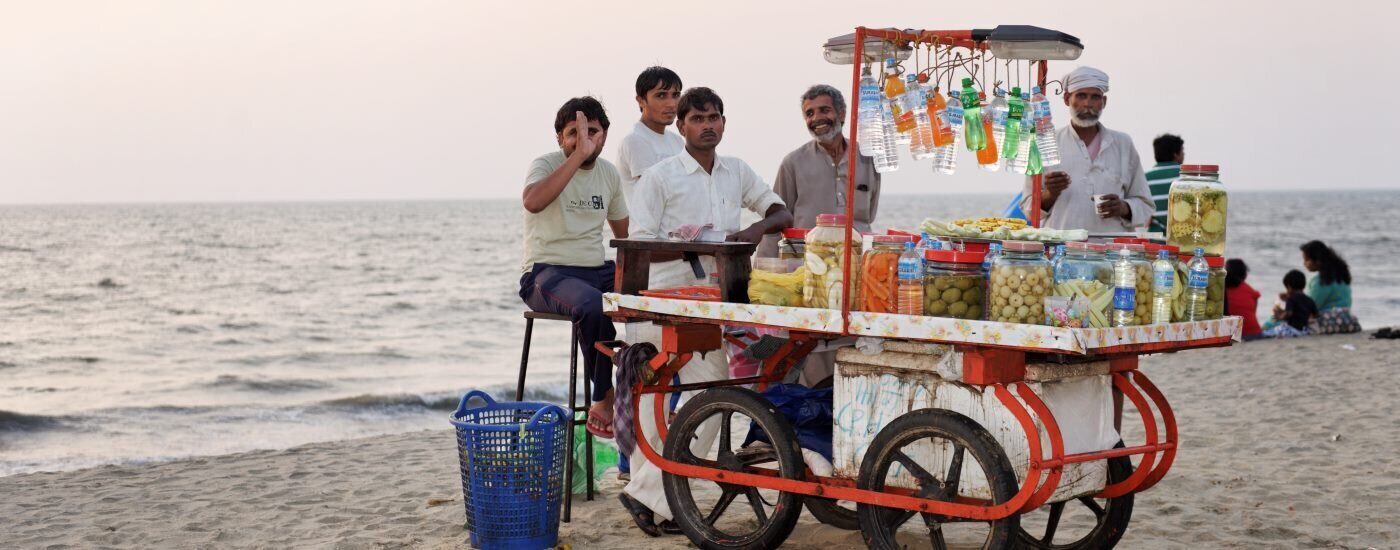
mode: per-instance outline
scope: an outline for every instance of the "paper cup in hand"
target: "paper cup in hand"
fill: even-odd
[[[1102,205],[1107,201],[1109,195],[1105,194],[1100,194],[1094,195],[1092,197],[1095,207],[1095,211],[1101,213],[1103,209]]]

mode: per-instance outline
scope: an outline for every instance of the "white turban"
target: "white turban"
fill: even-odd
[[[1100,70],[1089,66],[1081,66],[1068,73],[1064,78],[1065,89],[1069,93],[1085,88],[1092,87],[1100,89],[1104,93],[1109,92],[1109,78],[1107,74]]]

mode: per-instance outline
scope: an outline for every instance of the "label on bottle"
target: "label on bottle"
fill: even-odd
[[[1051,115],[1051,109],[1048,100],[1043,100],[1036,103],[1036,118],[1049,118]]]
[[[970,109],[980,107],[978,96],[974,93],[969,93],[965,90],[961,99],[964,109]]]
[[[1134,310],[1136,303],[1136,287],[1115,287],[1113,298],[1113,307],[1115,310],[1128,311]]]
[[[1011,119],[1020,120],[1024,115],[1024,106],[1019,101],[1014,103],[1009,103],[1008,115]]]
[[[898,277],[902,282],[913,281],[917,281],[921,279],[923,269],[922,262],[915,258],[901,258],[898,262]]]
[[[1209,274],[1208,271],[1202,270],[1190,270],[1188,276],[1188,287],[1192,289],[1204,289],[1207,287]]]
[[[1171,290],[1174,284],[1175,274],[1174,270],[1170,269],[1166,270],[1154,270],[1154,287],[1158,289],[1162,289],[1167,291]]]
[[[963,110],[961,109],[948,108],[946,111],[949,124],[954,126],[963,124]]]
[[[1006,122],[1007,118],[1007,112],[999,110],[992,110],[992,120],[995,125],[1000,126],[1004,126]]]

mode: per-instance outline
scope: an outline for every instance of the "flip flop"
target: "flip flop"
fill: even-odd
[[[619,494],[619,499],[623,506],[631,516],[638,528],[651,537],[660,537],[662,533],[655,523],[652,511],[645,506],[628,495],[624,492]]]
[[[612,428],[612,423],[611,419],[605,420],[590,410],[588,413],[585,427],[587,432],[598,438],[605,439],[613,439],[615,434]],[[605,430],[599,426],[608,428]]]

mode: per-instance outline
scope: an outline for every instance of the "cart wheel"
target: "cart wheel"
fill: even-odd
[[[776,467],[779,477],[801,480],[805,469],[793,430],[768,401],[755,392],[739,388],[725,387],[705,390],[681,408],[671,426],[665,443],[664,456],[670,460],[687,464],[701,464],[730,471],[741,471],[754,466]],[[782,544],[796,525],[802,509],[803,495],[717,482],[665,473],[663,479],[667,499],[675,520],[693,544],[703,549],[772,549]],[[736,415],[750,419],[769,434],[773,444],[758,443],[734,451],[733,428]],[[717,422],[719,435],[717,444],[701,451],[689,445],[703,428],[714,430]],[[740,429],[748,429],[745,421]]]
[[[1055,550],[1104,549],[1114,547],[1125,532],[1131,517],[1134,495],[1130,493],[1113,499],[1098,499],[1088,496],[1069,501],[1049,504],[1034,512],[1024,515],[1016,537],[1024,548]],[[1112,484],[1128,478],[1134,471],[1130,457],[1116,457],[1108,460],[1108,482]],[[1120,440],[1116,448],[1125,446]],[[1039,536],[1032,535],[1031,531],[1038,532]]]
[[[966,416],[941,409],[924,409],[901,415],[882,429],[872,441],[861,465],[857,486],[865,490],[881,491],[900,474],[913,476],[920,496],[949,502],[959,494],[961,479],[979,470],[991,490],[993,504],[1005,503],[1014,497],[1018,489],[1015,474],[1007,457],[991,434]],[[918,548],[978,547],[986,549],[1011,549],[1019,520],[1017,515],[990,522],[954,518],[932,514],[861,504],[859,508],[860,527],[868,548],[879,550]],[[947,473],[931,473],[910,456],[929,456],[935,454],[948,457],[949,469]],[[916,515],[920,520],[910,523]],[[967,464],[969,458],[976,464]]]
[[[821,498],[808,496],[803,500],[807,510],[821,523],[842,529],[854,531],[860,529],[858,513],[852,502]]]

